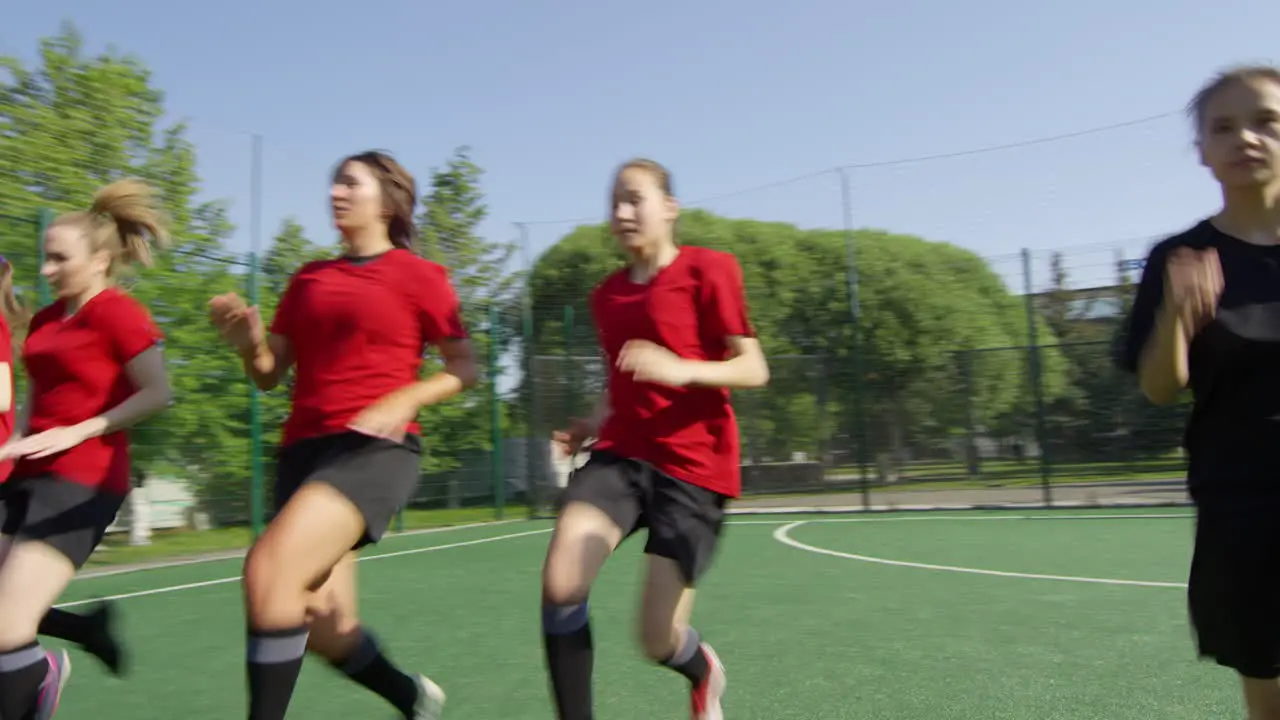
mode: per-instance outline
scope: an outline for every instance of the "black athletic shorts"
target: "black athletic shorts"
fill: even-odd
[[[1200,657],[1235,670],[1245,678],[1274,679],[1280,677],[1280,524],[1280,497],[1246,497],[1209,498],[1198,502],[1194,552],[1188,587],[1188,605]]]
[[[596,451],[582,468],[574,472],[559,500],[561,508],[572,502],[582,502],[603,510],[622,530],[625,538],[645,526],[649,531],[644,553],[676,560],[689,587],[694,587],[709,565],[722,529],[727,498],[721,494],[669,476],[640,461],[621,457],[605,451]]]
[[[78,570],[89,560],[125,501],[125,496],[106,492],[54,476],[10,479],[0,485],[0,534],[14,537],[16,542],[36,541],[45,543],[63,553]]]
[[[352,502],[364,518],[366,531],[353,549],[376,543],[386,531],[395,515],[410,501],[419,481],[420,437],[411,434],[399,443],[354,432],[345,432],[300,440],[283,447],[278,454],[274,492],[274,504],[277,513],[302,485],[309,482],[322,482],[335,488]]]

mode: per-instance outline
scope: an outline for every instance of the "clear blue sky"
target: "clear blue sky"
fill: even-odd
[[[447,3],[376,0],[233,0],[187,5],[157,0],[18,2],[0,11],[0,51],[32,59],[38,38],[55,32],[61,19],[73,19],[95,51],[109,44],[139,56],[151,67],[171,117],[190,120],[206,196],[232,199],[236,250],[249,247],[249,130],[265,136],[264,242],[288,214],[303,222],[313,240],[328,241],[327,180],[333,161],[367,146],[390,148],[422,179],[458,145],[469,144],[483,168],[491,216],[483,231],[494,239],[515,239],[515,221],[603,218],[609,173],[618,161],[638,153],[672,166],[680,195],[721,213],[837,228],[842,221],[838,182],[832,174],[722,197],[843,164],[889,161],[1054,136],[1179,110],[1201,82],[1222,65],[1277,58],[1280,3],[1263,0],[1086,0],[1034,3],[1013,0],[857,2],[845,0],[740,0],[736,2],[493,0]],[[1070,247],[1072,269],[1105,278],[1116,247],[1138,256],[1154,236],[1184,227],[1216,207],[1216,188],[1195,161],[1188,124],[1179,115],[1108,132],[987,154],[853,171],[855,222],[959,244],[986,255]],[[534,250],[546,247],[573,226],[567,223],[531,227]],[[1000,261],[1007,276],[1017,263]]]

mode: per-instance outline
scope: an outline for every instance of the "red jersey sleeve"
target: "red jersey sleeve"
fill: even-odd
[[[0,362],[13,364],[13,340],[11,330],[8,321],[0,314]]]
[[[280,299],[268,333],[287,338],[291,336],[294,320],[296,299],[295,284],[298,276],[296,272],[290,279]]]
[[[741,267],[735,257],[726,253],[718,253],[710,257],[703,269],[700,292],[699,323],[717,337],[744,336],[753,336],[754,332],[748,317],[744,283]]]
[[[424,340],[435,345],[447,340],[458,340],[467,338],[468,334],[461,316],[460,302],[452,285],[446,269],[442,266],[433,263],[425,265],[425,270],[416,282],[417,313]]]
[[[129,363],[140,354],[163,341],[163,335],[152,319],[146,307],[129,296],[121,295],[118,303],[107,312],[101,314],[103,329],[110,342],[112,353],[117,361],[122,365]]]

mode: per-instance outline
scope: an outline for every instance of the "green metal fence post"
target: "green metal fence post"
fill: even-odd
[[[45,255],[43,243],[46,232],[55,218],[54,212],[48,208],[39,208],[37,215],[38,234],[36,240],[38,258],[37,273],[43,266]],[[37,292],[38,302],[41,307],[47,305],[52,301],[50,289],[47,281],[41,273],[37,281]]]
[[[251,379],[248,383],[248,391],[251,457],[250,515],[253,536],[255,540],[263,532],[265,525],[265,487],[264,470],[262,466],[262,433],[259,390]],[[252,306],[258,303],[258,284],[259,263],[257,253],[250,253],[247,286],[248,303]]]
[[[1029,343],[1027,353],[1027,358],[1035,410],[1035,419],[1036,441],[1039,447],[1041,477],[1044,502],[1046,506],[1052,506],[1051,470],[1049,444],[1047,436],[1043,390],[1042,365],[1040,356],[1031,269],[1031,260],[1030,251],[1024,248],[1021,252],[1024,284],[1024,294],[1028,328]]]
[[[263,463],[263,437],[260,406],[260,393],[255,383],[249,380],[248,387],[251,463],[250,507],[252,532],[255,539],[263,532],[265,525],[265,483]],[[254,133],[251,138],[251,157],[250,180],[251,203],[249,271],[247,281],[248,302],[252,307],[259,304],[259,257],[261,253],[261,204],[262,136]]]
[[[850,184],[847,168],[840,168],[838,172],[840,181],[844,222],[846,261],[845,271],[851,324],[850,365],[852,376],[852,403],[857,464],[859,468],[861,496],[864,510],[872,506],[868,431],[865,412],[862,353],[862,321],[859,291],[859,273]]]
[[[489,342],[488,355],[488,364],[490,387],[491,423],[491,469],[496,519],[500,520],[504,519],[506,499],[505,494],[505,476],[502,457],[502,447],[503,437],[501,425],[501,407],[498,389],[498,379],[500,373],[498,343],[500,329],[496,304],[490,304],[488,311]]]

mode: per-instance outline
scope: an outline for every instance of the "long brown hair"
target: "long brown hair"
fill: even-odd
[[[21,327],[25,326],[29,319],[28,312],[16,296],[14,285],[14,269],[6,258],[0,255],[0,312],[9,328],[12,336],[16,337]]]
[[[91,252],[108,251],[112,257],[107,276],[112,279],[131,265],[152,266],[152,246],[162,248],[167,246],[169,239],[165,217],[156,205],[153,189],[144,182],[134,177],[111,183],[97,191],[88,210],[68,213],[56,218],[52,226],[75,225],[85,232]]]
[[[417,199],[416,179],[386,151],[370,150],[348,156],[339,162],[334,173],[335,180],[348,163],[355,162],[367,166],[379,184],[383,208],[388,217],[388,237],[396,247],[413,250],[417,241],[417,231],[414,218],[414,212]]]

